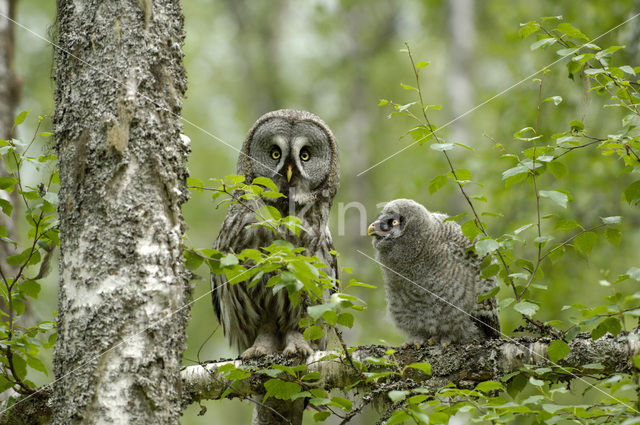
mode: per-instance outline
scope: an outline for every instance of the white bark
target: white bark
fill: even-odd
[[[57,84],[55,128],[61,183],[59,208],[61,241],[58,335],[54,363],[56,378],[52,402],[55,424],[178,424],[180,415],[180,363],[185,339],[187,281],[181,258],[181,244],[184,227],[180,207],[187,198],[185,163],[189,148],[180,137],[181,124],[179,115],[186,83],[182,61],[183,19],[179,0],[149,0],[118,2],[95,0],[58,1],[59,44],[63,50],[56,51],[55,78]]]
[[[13,65],[14,59],[14,35],[13,26],[8,19],[0,18],[0,100],[0,138],[6,140],[10,137],[15,115],[15,110],[19,92],[19,86],[15,77]],[[9,256],[16,254],[18,250],[12,245],[5,242],[0,242],[0,266],[6,277],[13,277],[17,271],[17,267],[6,264],[5,259]],[[0,224],[6,228],[10,239],[17,240],[15,221],[0,211]],[[15,10],[15,0],[0,0],[0,13],[13,18]],[[0,193],[0,197],[11,202],[14,208],[18,207],[16,191],[9,193],[3,190]],[[0,160],[0,175],[6,176],[4,165]],[[6,311],[5,306],[0,305],[2,309]],[[14,218],[17,213],[13,212]]]

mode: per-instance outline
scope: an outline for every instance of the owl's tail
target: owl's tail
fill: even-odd
[[[302,421],[305,404],[304,397],[294,401],[286,400],[280,400],[272,398],[262,402],[262,396],[256,396],[255,400],[259,402],[254,408],[252,420],[252,425],[301,425]]]

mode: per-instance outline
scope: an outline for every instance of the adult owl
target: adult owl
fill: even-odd
[[[452,343],[469,343],[500,337],[500,327],[497,314],[495,296],[478,303],[478,296],[488,292],[497,286],[495,279],[482,279],[481,274],[481,261],[476,254],[468,250],[472,244],[464,235],[456,221],[445,221],[448,215],[428,211],[425,207],[410,199],[397,199],[386,204],[379,216],[368,228],[368,234],[373,237],[373,245],[377,252],[377,258],[382,266],[389,313],[398,328],[408,335],[407,344],[441,343],[445,345]]]
[[[237,173],[245,176],[246,184],[261,176],[270,178],[287,198],[259,200],[277,208],[282,216],[295,215],[300,218],[305,229],[299,236],[287,231],[277,235],[267,228],[251,226],[256,220],[254,211],[241,204],[231,204],[213,248],[225,253],[268,246],[276,239],[283,239],[305,249],[304,255],[317,257],[328,266],[327,274],[334,279],[337,275],[337,259],[330,253],[333,249],[332,239],[327,224],[331,205],[339,186],[338,148],[333,133],[319,117],[306,111],[284,109],[266,113],[255,122],[244,141],[238,161]],[[250,288],[247,283],[228,285],[223,275],[212,275],[213,306],[224,333],[245,359],[280,351],[289,356],[308,356],[317,348],[308,343],[301,334],[298,323],[305,312],[305,302],[292,306],[285,289],[274,294],[266,284],[270,276],[263,276],[258,283]]]

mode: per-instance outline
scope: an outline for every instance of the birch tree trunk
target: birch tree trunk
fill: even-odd
[[[188,198],[185,165],[189,149],[181,137],[180,113],[186,82],[182,61],[183,17],[179,0],[129,0],[116,2],[100,0],[58,0],[58,44],[54,67],[56,87],[55,133],[61,181],[59,205],[61,246],[58,333],[54,362],[55,380],[52,404],[55,424],[178,424],[181,392],[180,361],[184,347],[188,291],[187,281],[181,258],[181,240],[184,228],[180,205]]]
[[[15,115],[15,110],[19,95],[19,88],[14,71],[14,26],[9,20],[0,17],[0,100],[0,138],[6,140],[10,139]],[[17,268],[6,263],[6,258],[17,253],[17,249],[11,244],[4,242],[0,244],[0,266],[5,276],[11,276],[15,274]],[[4,214],[0,214],[0,224],[7,229],[8,237],[13,240],[17,240],[15,227],[16,221]],[[0,0],[0,13],[13,19],[15,12],[15,0]],[[19,207],[18,202],[17,191],[9,193],[3,190],[0,193],[0,197],[9,201],[15,208]],[[0,161],[0,176],[7,176],[4,165]],[[0,308],[6,312],[6,306],[1,302]]]

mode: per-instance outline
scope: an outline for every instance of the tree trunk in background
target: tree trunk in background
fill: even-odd
[[[280,39],[282,28],[285,24],[281,18],[286,2],[282,0],[272,0],[268,2],[254,2],[246,0],[226,0],[225,3],[236,26],[237,31],[234,43],[234,47],[240,57],[244,58],[243,80],[248,88],[247,92],[251,97],[245,101],[253,110],[246,121],[251,122],[268,111],[288,107],[286,94],[287,88],[280,76]]]
[[[52,404],[55,424],[179,424],[181,387],[180,369],[185,340],[188,288],[181,257],[181,244],[184,228],[180,205],[188,198],[185,165],[189,149],[180,136],[180,114],[186,82],[182,61],[183,17],[179,0],[148,0],[113,2],[101,0],[58,0],[58,41],[61,49],[56,52],[54,70],[56,83],[54,124],[61,182],[59,205],[61,246],[58,333],[54,359],[55,383]]]
[[[474,23],[474,0],[448,0],[449,48],[451,66],[447,75],[447,88],[451,107],[452,119],[462,115],[473,107],[473,86],[470,73],[472,65],[473,50],[476,33]],[[468,127],[462,119],[452,124],[451,135],[451,141],[470,144]]]

